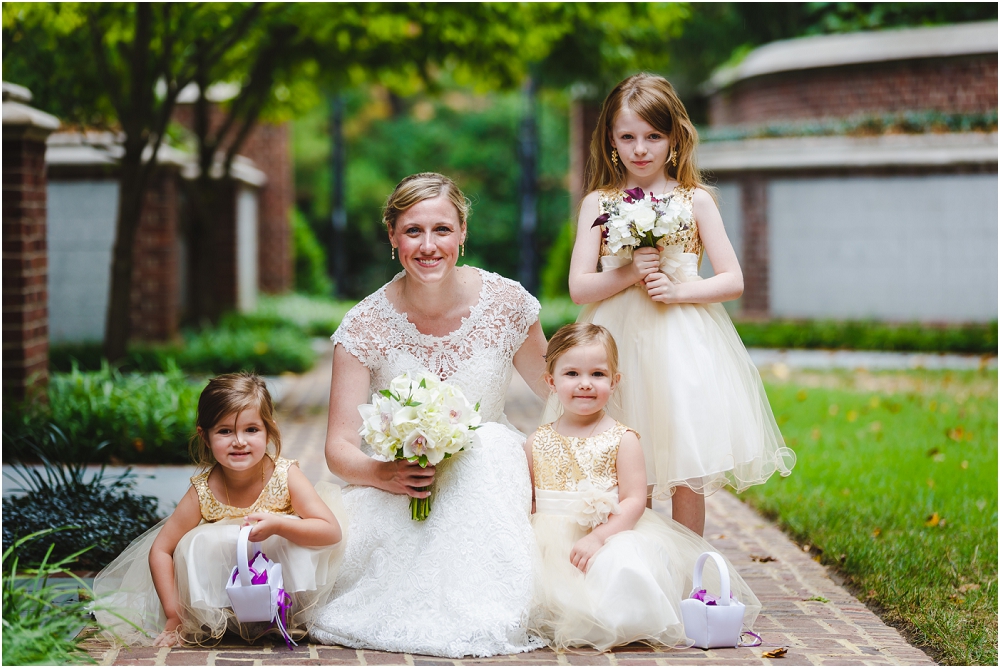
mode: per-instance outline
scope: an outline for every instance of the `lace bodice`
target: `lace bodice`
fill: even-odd
[[[584,438],[563,436],[556,431],[551,423],[542,426],[536,431],[532,445],[532,456],[534,485],[537,489],[553,491],[576,491],[579,483],[587,479],[600,489],[609,489],[618,485],[616,462],[621,437],[630,429],[617,421],[614,426],[594,436]]]
[[[696,254],[700,257],[703,251],[703,246],[698,229],[697,222],[693,215],[693,201],[694,189],[677,185],[669,195],[678,199],[691,214],[691,225],[663,238],[658,245],[662,248],[681,245],[683,252]],[[619,191],[612,193],[602,193],[599,200],[600,206],[600,214],[607,213],[607,203],[622,199],[623,192]],[[610,250],[602,237],[600,256],[611,255]],[[631,256],[631,249],[624,248],[618,253]]]
[[[501,421],[506,390],[511,379],[513,357],[526,338],[530,326],[537,320],[540,307],[539,302],[517,283],[493,273],[479,269],[482,285],[479,299],[457,330],[440,337],[421,333],[405,314],[398,312],[388,300],[385,285],[349,311],[332,338],[363,363],[371,372],[371,392],[387,388],[393,378],[404,372],[426,370],[439,376],[442,380],[456,383],[472,403],[481,402],[480,412],[484,422]],[[390,283],[398,281],[406,272],[400,272]],[[361,447],[371,454],[366,443]]]
[[[288,489],[287,478],[289,466],[298,464],[297,460],[280,458],[274,459],[274,471],[258,498],[250,507],[240,508],[228,505],[218,500],[209,488],[207,481],[212,469],[191,477],[191,482],[197,492],[203,521],[214,522],[225,519],[242,518],[251,513],[260,512],[289,515],[294,514]]]

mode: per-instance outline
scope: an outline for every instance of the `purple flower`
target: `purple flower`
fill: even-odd
[[[626,199],[630,204],[636,200],[644,199],[645,195],[644,191],[639,187],[637,187],[632,189],[628,189],[624,191],[626,195]]]
[[[591,228],[606,224],[609,219],[609,214],[604,214],[596,218]]]

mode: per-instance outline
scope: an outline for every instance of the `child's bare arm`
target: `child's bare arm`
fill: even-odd
[[[610,297],[635,284],[654,271],[658,266],[658,253],[655,248],[637,249],[633,255],[633,262],[614,270],[601,272],[597,271],[601,242],[601,229],[592,225],[600,212],[599,193],[595,191],[586,196],[581,206],[569,275],[569,289],[572,300],[578,304],[593,303]]]
[[[200,504],[195,489],[190,487],[158,534],[151,547],[149,557],[149,564],[154,586],[167,619],[165,631],[172,632],[180,623],[180,616],[178,606],[178,595],[175,579],[173,554],[181,538],[199,524],[201,520]]]
[[[619,512],[610,516],[608,521],[592,530],[588,535],[578,541],[571,552],[570,558],[572,563],[582,571],[586,572],[595,554],[604,544],[608,538],[620,532],[633,529],[645,510],[646,494],[646,478],[644,458],[638,438],[633,432],[629,431],[623,436],[619,446],[616,464],[618,476]]]
[[[658,271],[649,275],[645,280],[647,292],[654,301],[665,303],[718,303],[732,300],[741,296],[743,291],[743,276],[737,257],[726,233],[720,213],[712,197],[704,190],[696,189],[692,202],[700,236],[715,273],[713,277],[704,280],[681,283],[674,282]]]
[[[300,519],[267,513],[252,513],[247,519],[255,523],[249,537],[251,541],[262,541],[273,535],[278,535],[300,546],[318,547],[336,544],[342,539],[342,531],[338,521],[330,509],[322,500],[312,485],[297,466],[289,466],[287,482],[293,509]]]

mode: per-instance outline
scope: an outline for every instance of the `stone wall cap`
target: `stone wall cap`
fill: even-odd
[[[719,69],[701,87],[702,93],[711,94],[739,81],[772,73],[886,61],[982,54],[996,54],[998,50],[998,21],[982,21],[956,24],[815,36],[778,41],[763,45],[752,51],[738,65]]]
[[[2,123],[4,127],[11,126],[21,126],[37,128],[44,131],[50,132],[59,128],[61,122],[54,116],[19,102],[13,101],[2,101]]]
[[[254,161],[244,156],[236,155],[230,168],[230,176],[235,180],[255,188],[260,188],[267,184],[267,175],[257,167]],[[182,176],[187,179],[196,179],[200,174],[200,169],[195,161],[190,161],[183,167]],[[212,178],[221,178],[223,172],[221,157],[218,157],[212,166],[211,173]]]
[[[947,167],[961,165],[998,165],[998,134],[994,133],[960,133],[905,135],[886,135],[874,137],[841,136],[781,138],[710,142],[700,145],[698,149],[698,164],[701,169],[715,173],[771,170],[906,167]]]
[[[25,103],[30,103],[33,96],[28,88],[10,82],[2,81],[2,99],[4,102],[9,101]]]
[[[53,165],[116,165],[124,154],[124,150],[120,143],[123,134],[107,131],[85,131],[83,132],[63,132],[50,135],[47,141],[46,163]],[[187,152],[164,143],[159,148],[157,155],[157,164],[182,168],[192,161],[192,156]],[[143,155],[143,160],[148,161],[152,148],[147,146]]]

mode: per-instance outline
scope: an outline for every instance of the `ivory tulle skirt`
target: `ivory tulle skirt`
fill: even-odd
[[[654,498],[668,498],[679,484],[708,495],[728,484],[738,492],[767,480],[775,472],[788,476],[795,462],[795,454],[784,444],[758,373],[722,304],[661,304],[652,301],[642,286],[633,286],[605,300],[585,307],[577,320],[606,326],[617,342],[622,379],[608,406],[609,415],[638,432],[645,457],[648,484],[652,485]],[[661,268],[675,283],[701,280],[697,273],[697,254],[662,251]],[[558,417],[559,406],[550,399],[542,424]]]
[[[174,569],[182,624],[178,629],[180,638],[187,644],[214,645],[229,629],[251,642],[269,632],[278,633],[267,623],[240,623],[233,615],[225,588],[226,581],[236,563],[236,546],[242,519],[201,524],[183,536],[174,553]],[[148,563],[150,549],[165,520],[140,536],[118,557],[97,575],[94,582],[95,616],[105,628],[109,640],[130,645],[151,645],[164,627],[166,618],[154,587]],[[263,552],[272,560],[282,564],[284,588],[293,601],[288,627],[292,637],[297,640],[304,636],[317,608],[329,601],[343,554],[343,540],[335,546],[316,548],[298,546],[277,535],[262,541]],[[340,487],[321,482],[315,489],[334,513],[346,534],[347,518],[340,497]]]
[[[531,518],[538,546],[536,589],[530,616],[530,630],[546,639],[556,649],[578,646],[590,646],[602,651],[633,642],[672,647],[686,647],[692,644],[685,635],[679,603],[690,594],[695,561],[702,552],[714,550],[706,541],[678,523],[664,519],[647,508],[634,529],[613,535],[596,554],[586,575],[570,563],[571,547],[590,530],[576,522],[574,517],[542,512],[542,499],[538,499],[539,511]],[[751,629],[761,608],[759,601],[728,561],[732,594],[746,605],[744,626]],[[703,583],[710,592],[719,593],[719,579],[714,569],[705,568]],[[572,493],[547,492],[554,495]]]

